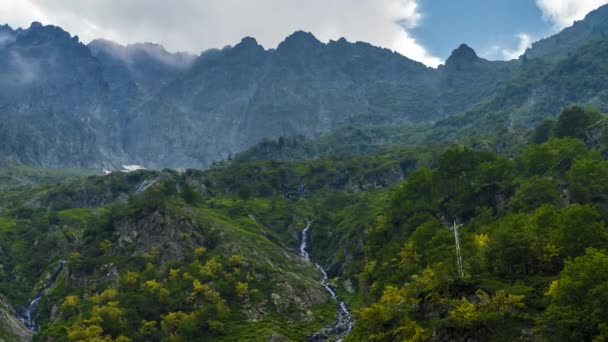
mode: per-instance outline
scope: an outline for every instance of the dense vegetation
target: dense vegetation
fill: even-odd
[[[337,341],[341,335],[333,330],[338,304],[321,283],[320,269],[328,274],[327,282],[357,319],[345,341],[608,341],[608,131],[608,67],[608,4],[555,36],[537,42],[516,61],[486,61],[464,43],[436,70],[390,51],[342,39],[324,44],[307,32],[295,32],[275,49],[265,50],[252,38],[244,38],[238,45],[193,56],[170,53],[155,44],[121,45],[97,40],[86,46],[58,27],[35,23],[23,31],[0,25],[5,42],[0,50],[0,113],[0,341],[74,341],[302,341],[316,334]],[[149,167],[206,167],[216,160],[209,170],[115,172],[101,177],[101,170],[136,163]],[[36,78],[24,83],[14,58],[23,58],[41,68]],[[310,227],[307,249],[314,263],[297,255],[304,227]],[[33,166],[78,167],[74,169],[44,169]]]
[[[545,121],[531,131],[503,132],[496,137],[476,137],[456,142],[406,148],[385,148],[335,157],[305,156],[284,161],[235,160],[205,171],[143,171],[77,178],[77,171],[68,172],[69,180],[54,184],[64,172],[5,167],[0,216],[0,292],[13,303],[25,306],[34,295],[43,294],[35,318],[41,329],[34,339],[42,341],[259,340],[303,340],[334,320],[336,306],[318,284],[316,270],[295,254],[306,220],[312,221],[310,255],[328,270],[331,286],[348,302],[357,319],[350,341],[437,340],[526,340],[601,341],[608,337],[605,323],[608,258],[608,163],[604,157],[603,115],[591,110],[570,106],[554,121]],[[456,250],[454,226],[458,227],[461,267]],[[276,144],[299,144],[296,139]],[[51,288],[44,289],[55,275]]]

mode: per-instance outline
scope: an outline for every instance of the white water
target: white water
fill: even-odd
[[[23,314],[23,316],[22,320],[25,326],[32,331],[36,332],[39,329],[34,321],[34,316],[37,309],[38,304],[39,300],[40,302],[41,296],[36,296],[29,304],[29,306],[28,306]]]
[[[327,272],[318,264],[313,262],[306,250],[308,246],[308,235],[312,223],[308,222],[306,227],[302,232],[302,237],[300,247],[300,255],[315,266],[318,271],[323,275],[320,283],[333,299],[338,301],[339,305],[338,306],[339,308],[336,321],[329,327],[325,328],[308,339],[310,341],[324,341],[334,336],[338,342],[343,341],[343,338],[351,332],[354,324],[354,319],[344,301],[339,300],[334,290],[329,286]]]
[[[59,266],[50,277],[49,281],[44,289],[35,295],[33,299],[30,302],[28,306],[21,315],[21,319],[25,326],[30,330],[37,333],[39,328],[34,319],[38,308],[38,304],[45,292],[53,286],[59,274],[62,272],[66,262],[62,260]]]

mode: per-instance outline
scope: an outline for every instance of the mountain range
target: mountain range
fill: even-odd
[[[27,30],[0,26],[0,139],[0,158],[8,161],[50,167],[82,167],[114,170],[125,164],[136,164],[151,168],[203,168],[218,160],[224,160],[266,139],[301,135],[313,137],[349,126],[424,125],[431,133],[426,139],[441,139],[502,126],[513,129],[519,125],[531,125],[558,114],[560,108],[570,104],[592,105],[603,111],[608,105],[608,24],[608,7],[604,6],[556,35],[535,43],[519,59],[510,61],[489,61],[479,57],[472,48],[464,44],[456,48],[444,64],[435,70],[392,51],[361,42],[349,42],[344,39],[322,43],[309,33],[298,31],[288,37],[274,49],[264,49],[254,38],[246,37],[238,45],[205,51],[198,55],[168,52],[162,46],[149,43],[124,46],[107,40],[95,40],[86,45],[59,27],[33,23]]]

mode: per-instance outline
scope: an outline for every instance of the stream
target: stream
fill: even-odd
[[[20,315],[20,319],[28,329],[35,333],[38,332],[39,328],[34,319],[36,315],[38,307],[39,302],[46,293],[46,291],[54,285],[56,280],[59,275],[63,270],[66,262],[62,260],[58,266],[52,272],[48,282],[44,288],[38,292],[30,302],[27,308],[26,307]]]
[[[323,275],[320,283],[323,287],[330,295],[334,300],[338,301],[338,309],[337,318],[335,322],[316,333],[307,340],[309,341],[326,341],[333,337],[337,341],[339,342],[351,332],[354,324],[354,319],[345,302],[340,300],[333,289],[329,286],[327,272],[318,264],[313,262],[306,250],[308,246],[308,235],[312,224],[308,222],[306,227],[302,232],[302,238],[299,251],[301,256],[314,265],[318,271]]]

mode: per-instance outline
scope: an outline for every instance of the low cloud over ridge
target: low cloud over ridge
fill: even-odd
[[[253,36],[267,48],[273,48],[288,35],[297,30],[310,31],[323,41],[344,37],[352,41],[364,41],[393,50],[431,66],[437,66],[442,60],[432,55],[406,31],[418,25],[422,16],[419,12],[417,0],[311,0],[307,1],[289,0],[261,0],[253,1],[231,0],[183,0],[178,3],[163,0],[97,1],[65,0],[7,0],[0,3],[0,12],[9,14],[5,18],[12,26],[28,26],[30,22],[36,20],[48,24],[59,25],[87,42],[96,38],[106,38],[122,43],[146,42],[151,41],[160,43],[174,51],[187,51],[196,53],[209,48],[219,48],[237,43],[242,37]]]

